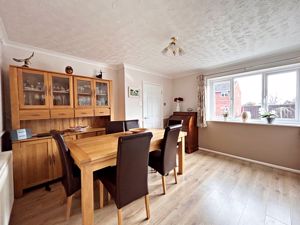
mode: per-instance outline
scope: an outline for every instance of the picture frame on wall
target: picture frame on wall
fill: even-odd
[[[128,97],[133,98],[139,98],[140,96],[140,89],[138,88],[130,87],[129,85],[128,90]]]

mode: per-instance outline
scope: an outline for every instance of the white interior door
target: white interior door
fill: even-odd
[[[162,128],[163,126],[162,105],[162,88],[160,85],[147,83],[143,83],[143,127],[148,128]]]

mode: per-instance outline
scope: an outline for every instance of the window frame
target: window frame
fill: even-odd
[[[261,100],[261,107],[265,109],[267,108],[268,104],[267,98],[268,94],[268,77],[272,75],[289,72],[296,72],[296,85],[295,108],[295,119],[283,118],[276,118],[276,123],[283,124],[300,124],[300,64],[293,64],[286,66],[280,67],[276,67],[248,72],[243,73],[231,74],[222,76],[214,77],[207,77],[207,84],[208,92],[207,105],[208,103],[207,111],[207,115],[208,121],[220,121],[220,118],[215,116],[215,110],[214,89],[214,84],[221,82],[230,82],[230,104],[228,121],[241,121],[241,118],[234,118],[234,79],[238,78],[247,77],[258,75],[261,75],[262,83],[261,82],[262,87]],[[258,122],[266,122],[260,118],[261,119],[252,119],[249,121]]]

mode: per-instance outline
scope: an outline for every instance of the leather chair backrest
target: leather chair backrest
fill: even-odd
[[[110,121],[107,126],[106,129],[106,134],[110,134],[114,133],[123,132],[125,131],[124,121]]]
[[[148,194],[148,169],[149,151],[150,143],[152,136],[153,136],[151,132],[146,132],[137,134],[119,137],[118,143],[117,164],[116,197],[115,201],[117,206],[119,209],[133,201],[139,198]]]
[[[124,121],[125,125],[125,130],[128,131],[130,130],[128,129],[139,128],[139,120],[137,119],[133,120],[128,120]]]
[[[163,174],[167,173],[176,167],[176,161],[177,147],[177,143],[180,131],[182,127],[181,123],[178,125],[169,126],[165,129],[164,138],[161,145],[163,169]]]
[[[60,156],[61,159],[63,176],[62,177],[62,183],[64,187],[67,196],[69,196],[73,194],[73,193],[74,185],[73,187],[74,182],[73,169],[75,165],[74,166],[74,161],[71,156],[70,152],[65,143],[63,137],[59,131],[52,130],[50,132],[53,138],[56,142]]]
[[[177,120],[169,119],[168,122],[168,126],[178,125],[182,125],[183,124],[183,120]]]

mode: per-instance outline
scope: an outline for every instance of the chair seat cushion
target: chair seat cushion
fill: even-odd
[[[154,169],[162,175],[165,175],[163,171],[163,164],[162,159],[161,150],[156,150],[149,153],[149,166]]]
[[[116,195],[116,166],[112,167],[108,167],[100,170],[96,172],[96,176],[103,184],[107,190],[112,196],[114,199]]]

